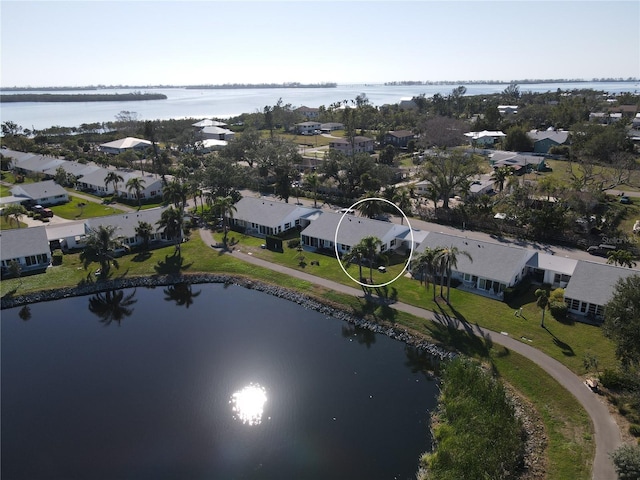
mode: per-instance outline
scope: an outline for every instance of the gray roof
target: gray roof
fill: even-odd
[[[50,250],[49,243],[47,237],[45,226],[38,226],[36,227],[0,230],[0,260],[9,260],[37,254],[49,254]]]
[[[454,270],[462,273],[466,273],[508,284],[535,252],[524,248],[487,242],[435,232],[430,232],[425,239],[415,250],[414,254],[418,255],[423,252],[425,248],[448,247],[452,246],[469,253],[473,261],[462,255],[458,255],[458,266]]]
[[[565,298],[569,298],[586,302],[597,305],[605,305],[612,297],[616,283],[619,279],[628,277],[634,274],[640,274],[638,270],[587,261],[579,261],[565,290]]]
[[[551,271],[562,274],[573,275],[578,261],[574,259],[552,255],[545,253],[537,252],[527,261],[527,266],[538,269]]]
[[[527,134],[530,138],[535,141],[541,141],[539,140],[549,139],[559,144],[564,144],[568,139],[569,132],[561,130],[560,131],[550,130],[545,130],[541,131],[535,130],[531,130]]]
[[[102,168],[94,164],[83,164],[78,162],[72,161],[67,161],[54,168],[48,168],[43,172],[50,175],[55,175],[57,168],[62,168],[66,173],[71,174],[77,177],[81,177],[87,174]]]
[[[72,221],[56,224],[49,224],[45,226],[48,240],[51,241],[83,235],[85,234],[87,229],[85,220],[78,220],[76,221]]]
[[[236,210],[233,215],[234,218],[270,227],[276,227],[285,223],[292,223],[296,220],[311,215],[319,210],[314,208],[304,207],[293,204],[254,197],[245,197],[235,204]]]
[[[17,158],[12,155],[6,155],[17,159],[13,166],[32,172],[42,172],[53,169],[55,172],[55,168],[66,162],[66,160],[38,154],[28,154]]]
[[[116,235],[129,238],[136,236],[135,229],[140,222],[146,222],[152,225],[155,231],[158,227],[156,224],[160,219],[165,208],[156,208],[102,217],[91,218],[87,220],[88,228],[95,229],[102,225],[106,226],[109,225],[117,227]]]
[[[32,183],[26,183],[20,184],[12,188],[12,193],[17,196],[20,196],[23,191],[29,198],[34,200],[61,195],[68,195],[67,191],[64,188],[57,184],[52,180],[51,180]]]
[[[328,240],[333,242],[336,237],[336,230],[338,233],[338,243],[351,246],[356,244],[362,240],[365,236],[374,236],[386,243],[395,238],[403,238],[409,230],[408,226],[403,226],[388,222],[350,215],[345,215],[341,222],[342,214],[330,212],[324,212],[318,218],[311,222],[309,226],[302,231],[302,234],[310,237]]]

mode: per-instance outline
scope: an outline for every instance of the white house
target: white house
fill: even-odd
[[[119,154],[129,150],[143,151],[152,146],[152,142],[147,140],[130,137],[125,138],[102,144],[99,147],[101,151],[110,154]]]
[[[469,140],[472,145],[483,146],[489,146],[494,144],[498,140],[506,136],[506,134],[500,131],[490,131],[484,130],[479,132],[469,132],[464,134]]]
[[[135,191],[129,192],[126,186],[127,181],[133,177],[141,178],[144,182],[144,187],[140,194],[142,199],[150,198],[154,198],[162,196],[163,181],[160,175],[140,171],[122,170],[114,170],[124,179],[117,183],[118,196],[136,200]],[[113,184],[105,185],[105,178],[112,169],[100,168],[83,175],[77,182],[77,189],[87,191],[102,196],[111,195],[115,193],[115,188]],[[168,181],[171,178],[167,176]]]
[[[295,124],[295,129],[296,133],[304,135],[312,135],[320,131],[321,127],[321,123],[313,121],[308,121]]]
[[[86,244],[86,236],[88,232],[88,228],[85,220],[80,220],[45,225],[47,236],[51,249],[60,248],[64,251],[79,249],[83,248]]]
[[[372,153],[374,150],[374,140],[370,138],[362,136],[357,136],[354,138],[353,145],[347,138],[332,138],[329,145],[329,149],[339,151],[349,156],[358,153]]]
[[[302,106],[297,108],[293,111],[303,116],[309,120],[314,120],[319,118],[319,108],[313,108],[305,106]]]
[[[343,254],[349,252],[351,248],[367,236],[375,236],[382,241],[381,252],[396,250],[403,244],[409,231],[408,226],[351,215],[344,215],[332,212],[324,212],[311,221],[310,225],[301,231],[301,241],[303,246],[311,250],[334,249],[337,231],[338,253]]]
[[[162,207],[154,208],[102,217],[97,217],[86,220],[87,233],[101,226],[112,226],[116,228],[116,236],[120,237],[123,243],[130,247],[141,245],[144,241],[136,233],[136,229],[142,221],[151,224],[153,228],[153,233],[150,239],[152,243],[164,242],[167,241],[163,233],[157,230],[158,228],[157,222],[161,219],[162,213],[166,208]]]
[[[253,236],[262,237],[279,234],[294,228],[305,228],[309,223],[311,218],[320,213],[319,209],[312,208],[255,197],[245,197],[235,204],[236,211],[231,220],[233,228],[242,229],[246,233]]]
[[[45,271],[51,262],[51,255],[45,227],[40,226],[36,227],[0,230],[0,269],[3,276],[9,273],[9,267],[12,261],[18,262],[23,272],[30,272]]]
[[[200,134],[203,140],[211,139],[229,141],[235,137],[235,133],[228,129],[217,126],[209,126],[201,129]]]
[[[527,267],[535,282],[551,284],[553,288],[566,288],[575,270],[578,261],[574,259],[552,255],[540,252],[536,252],[527,262]]]
[[[11,188],[12,196],[16,199],[22,199],[18,202],[27,206],[39,204],[43,206],[57,205],[65,203],[69,201],[68,193],[64,188],[57,184],[52,180],[41,181],[41,182],[18,184]]]

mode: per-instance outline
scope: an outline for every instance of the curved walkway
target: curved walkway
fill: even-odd
[[[611,480],[618,478],[608,454],[614,451],[621,443],[620,430],[605,404],[584,384],[582,380],[561,363],[538,350],[511,337],[457,320],[455,327],[471,331],[524,356],[538,365],[576,397],[590,417],[594,427],[596,450],[592,468],[592,479],[597,480]],[[316,284],[338,292],[358,297],[364,295],[361,290],[280,265],[268,262],[239,251],[232,251],[231,255],[253,264]],[[436,322],[442,322],[432,311],[399,302],[393,305],[394,309]],[[201,237],[207,245],[215,244],[211,232],[206,229],[199,229]]]

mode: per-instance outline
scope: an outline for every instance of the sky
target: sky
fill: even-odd
[[[221,1],[211,0],[189,1],[56,1],[0,0],[0,87],[26,87],[105,85],[182,85],[238,83],[335,82],[340,84],[377,83],[396,81],[424,81],[625,78],[640,78],[640,1],[573,1],[431,1],[427,0],[327,1]]]

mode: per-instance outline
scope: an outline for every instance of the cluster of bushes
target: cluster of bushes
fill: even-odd
[[[481,369],[479,365],[467,359],[457,358],[446,365],[443,371],[438,410],[432,421],[435,447],[432,453],[427,453],[421,458],[418,478],[424,480],[452,479],[463,480],[516,478],[523,465],[525,435],[521,421],[516,417],[514,407],[508,398],[502,384]]]

